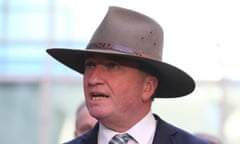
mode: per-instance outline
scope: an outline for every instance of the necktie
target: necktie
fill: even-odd
[[[131,140],[137,144],[136,140],[131,136],[129,134],[125,133],[126,134],[118,134],[113,137],[109,142],[109,144],[126,144]]]

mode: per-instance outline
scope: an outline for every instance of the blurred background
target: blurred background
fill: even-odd
[[[152,111],[159,114],[164,120],[193,133],[202,132],[217,136],[226,144],[240,144],[240,68],[239,64],[240,32],[240,4],[238,0],[157,0],[100,0],[89,0],[85,1],[75,0],[0,0],[0,144],[56,144],[65,142],[73,138],[74,121],[76,108],[83,101],[82,76],[59,63],[45,53],[46,49],[51,47],[76,48],[84,49],[92,34],[103,18],[110,5],[120,6],[132,9],[148,15],[158,21],[164,29],[165,37],[163,60],[169,63],[181,68],[192,76],[197,81],[196,89],[193,93],[186,97],[174,99],[155,99]]]

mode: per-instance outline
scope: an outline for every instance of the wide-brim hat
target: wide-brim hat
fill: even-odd
[[[85,59],[86,55],[91,54],[99,54],[110,55],[115,56],[120,59],[133,60],[138,61],[143,64],[141,69],[155,75],[158,79],[158,85],[155,97],[162,98],[169,98],[185,96],[193,91],[195,87],[195,84],[192,78],[186,73],[180,69],[170,64],[166,63],[162,61],[163,37],[163,31],[160,25],[155,21],[149,17],[135,11],[123,8],[117,7],[109,7],[108,12],[99,26],[96,30],[88,44],[85,49],[54,48],[48,49],[47,52],[53,57],[65,65],[82,74],[84,74]]]

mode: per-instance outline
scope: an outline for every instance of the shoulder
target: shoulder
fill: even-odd
[[[64,143],[65,144],[88,144],[97,143],[97,135],[99,126],[98,122],[94,127],[94,128],[90,130],[81,136],[74,139],[68,142]]]
[[[93,135],[92,136],[93,133],[91,129],[90,131],[86,133],[81,136],[75,138],[63,144],[83,144],[88,143],[89,137],[90,139]]]
[[[165,141],[165,143],[174,144],[206,144],[208,143],[198,137],[184,130],[166,122],[161,119],[156,115],[154,115],[157,122],[157,127],[155,135],[155,141]]]
[[[176,141],[181,142],[183,142],[187,144],[207,144],[207,142],[205,140],[201,139],[198,137],[186,131],[179,128],[175,128],[177,129],[177,132],[175,136],[174,136],[176,140]]]
[[[78,137],[68,142],[63,143],[65,144],[82,144],[83,143],[83,139],[81,135],[80,137]]]

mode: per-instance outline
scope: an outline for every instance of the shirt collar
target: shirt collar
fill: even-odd
[[[139,143],[143,144],[147,144],[152,143],[156,127],[156,122],[153,115],[152,116],[151,110],[144,118],[137,123],[131,128],[125,132],[122,133],[127,133],[129,134],[136,139]],[[108,143],[113,136],[119,133],[116,132],[106,128],[105,126],[100,123],[99,130],[98,138],[99,144],[104,144]]]

